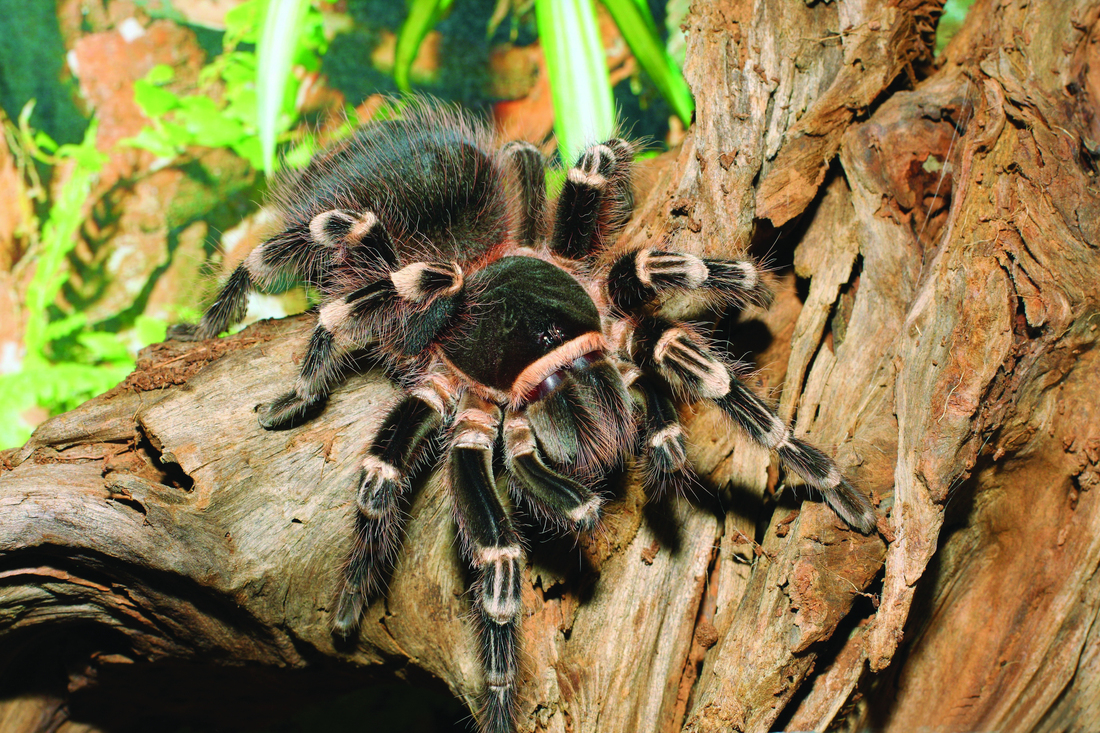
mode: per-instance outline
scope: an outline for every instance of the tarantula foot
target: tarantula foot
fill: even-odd
[[[316,416],[324,406],[325,398],[321,395],[301,396],[294,390],[281,396],[269,404],[258,407],[260,414],[258,419],[262,427],[267,430],[288,429],[300,425]]]
[[[363,616],[363,609],[366,604],[366,600],[363,596],[363,590],[344,588],[340,593],[340,599],[337,603],[337,612],[332,618],[332,633],[344,639],[354,636],[359,630],[359,623]]]
[[[842,479],[839,485],[832,491],[825,492],[824,496],[827,504],[849,525],[864,534],[869,534],[875,530],[877,525],[877,516],[870,500],[867,496],[850,485],[847,480]]]
[[[167,339],[181,341],[200,341],[206,339],[200,332],[200,328],[198,324],[179,323],[170,325],[167,330]]]
[[[343,588],[340,594],[335,615],[332,622],[332,633],[337,637],[346,641],[355,636],[359,629],[362,613],[365,606],[365,598],[361,589]]]

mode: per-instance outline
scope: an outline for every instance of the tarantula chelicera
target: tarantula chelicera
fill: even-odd
[[[632,213],[633,144],[617,138],[587,148],[567,174],[557,201],[547,202],[544,158],[524,141],[498,145],[482,125],[451,109],[423,102],[398,118],[366,125],[275,188],[274,205],[282,218],[282,230],[254,250],[234,272],[197,327],[177,327],[175,335],[212,338],[243,318],[248,291],[268,287],[287,275],[307,282],[324,296],[295,388],[262,408],[259,420],[267,430],[294,426],[315,413],[339,381],[346,356],[371,349],[405,391],[364,453],[356,498],[358,527],[333,620],[335,634],[354,635],[366,600],[379,593],[401,543],[401,509],[413,476],[441,435],[447,481],[464,555],[476,571],[473,603],[480,630],[486,689],[481,725],[485,731],[508,731],[513,725],[523,554],[521,542],[497,489],[493,465],[503,465],[512,496],[538,514],[578,533],[595,527],[604,500],[593,485],[636,452],[648,490],[658,491],[690,474],[677,405],[712,401],[752,440],[776,452],[783,466],[819,492],[847,523],[867,533],[876,520],[868,498],[852,488],[826,454],[798,439],[770,407],[736,378],[734,366],[699,330],[661,314],[668,296],[691,292],[721,306],[757,301],[768,294],[755,264],[645,248],[612,258],[607,250]]]

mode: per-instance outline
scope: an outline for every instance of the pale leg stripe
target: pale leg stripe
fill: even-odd
[[[519,599],[514,589],[515,575],[518,571],[518,562],[514,559],[501,559],[494,562],[491,574],[491,594],[483,594],[482,605],[487,616],[498,624],[506,624],[514,621],[519,609]]]
[[[651,270],[648,263],[652,254],[652,250],[646,249],[640,249],[635,256],[635,274],[640,283],[648,287],[652,287]]]
[[[275,268],[264,262],[264,251],[265,245],[261,244],[252,250],[245,261],[245,267],[255,282],[267,282],[273,278],[277,273]]]
[[[681,426],[677,423],[673,423],[665,426],[651,435],[649,441],[650,446],[654,448],[658,448],[667,443],[676,441],[683,436],[683,431]]]
[[[516,416],[508,419],[504,425],[507,454],[511,457],[515,458],[534,453],[536,448],[536,442],[529,423],[525,417]]]
[[[586,173],[578,168],[573,168],[568,171],[567,178],[569,182],[578,185],[582,185],[594,188],[601,188],[606,186],[607,180],[604,176],[598,173]]]
[[[685,278],[684,287],[691,288],[698,288],[706,281],[709,275],[709,270],[706,264],[700,258],[690,255],[656,255],[647,257],[645,262],[646,278],[643,283],[647,285],[651,285],[653,276],[659,276],[668,277],[674,275],[681,275]]]
[[[309,226],[310,235],[315,242],[327,247],[337,247],[340,243],[334,240],[329,232],[329,228],[334,219],[343,222],[345,226],[345,231],[351,227],[356,220],[355,216],[348,212],[338,209],[323,212],[313,217]]]
[[[593,495],[589,500],[571,510],[567,514],[568,518],[575,524],[584,524],[597,519],[601,508],[603,504],[603,500],[598,495]]]
[[[370,478],[375,478],[385,481],[399,482],[402,477],[400,471],[394,466],[388,462],[372,454],[369,454],[363,459],[362,466]]]
[[[347,236],[352,243],[358,243],[367,237],[379,222],[376,216],[371,211],[364,211],[356,221],[352,225]]]

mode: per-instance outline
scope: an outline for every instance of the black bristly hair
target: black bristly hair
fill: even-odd
[[[320,289],[324,298],[295,387],[264,406],[259,419],[264,429],[289,429],[320,412],[353,353],[371,352],[404,391],[363,453],[356,495],[356,528],[332,620],[335,635],[354,638],[365,603],[385,590],[385,578],[401,547],[403,506],[414,478],[439,448],[464,556],[474,569],[473,604],[481,646],[485,693],[478,719],[484,733],[513,731],[524,553],[509,512],[496,493],[497,449],[513,496],[553,523],[579,533],[596,528],[604,499],[595,487],[638,450],[646,489],[655,494],[691,479],[678,405],[710,401],[749,439],[774,451],[783,466],[818,491],[850,526],[869,533],[877,520],[868,498],[853,488],[827,454],[797,438],[767,403],[747,388],[706,335],[661,313],[666,296],[684,294],[729,307],[768,300],[758,266],[748,260],[706,259],[665,249],[642,249],[614,258],[605,256],[633,210],[632,168],[636,145],[616,138],[588,147],[568,171],[558,200],[547,202],[545,162],[530,143],[498,144],[483,126],[448,107],[421,101],[399,118],[368,124],[275,186],[272,204],[283,226],[237,267],[198,325],[173,328],[177,338],[212,338],[243,318],[247,295],[290,276]]]

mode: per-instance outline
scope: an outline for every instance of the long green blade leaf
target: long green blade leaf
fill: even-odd
[[[399,89],[403,92],[411,92],[410,72],[422,42],[426,36],[446,13],[454,0],[413,0],[409,6],[409,13],[399,32],[396,44],[395,55],[394,78]]]
[[[677,65],[672,59],[662,43],[654,20],[647,5],[637,0],[601,0],[614,20],[636,59],[655,84],[685,126],[690,125],[694,104],[692,94]]]
[[[298,45],[298,41],[310,0],[269,0],[263,14],[262,30],[257,48],[257,122],[265,170],[269,172],[274,169],[276,144],[287,86]]]
[[[536,16],[539,34],[546,59],[555,114],[555,131],[562,161],[569,165],[586,145],[605,140],[613,134],[615,119],[612,94],[604,51],[597,27],[592,0],[536,0]]]

